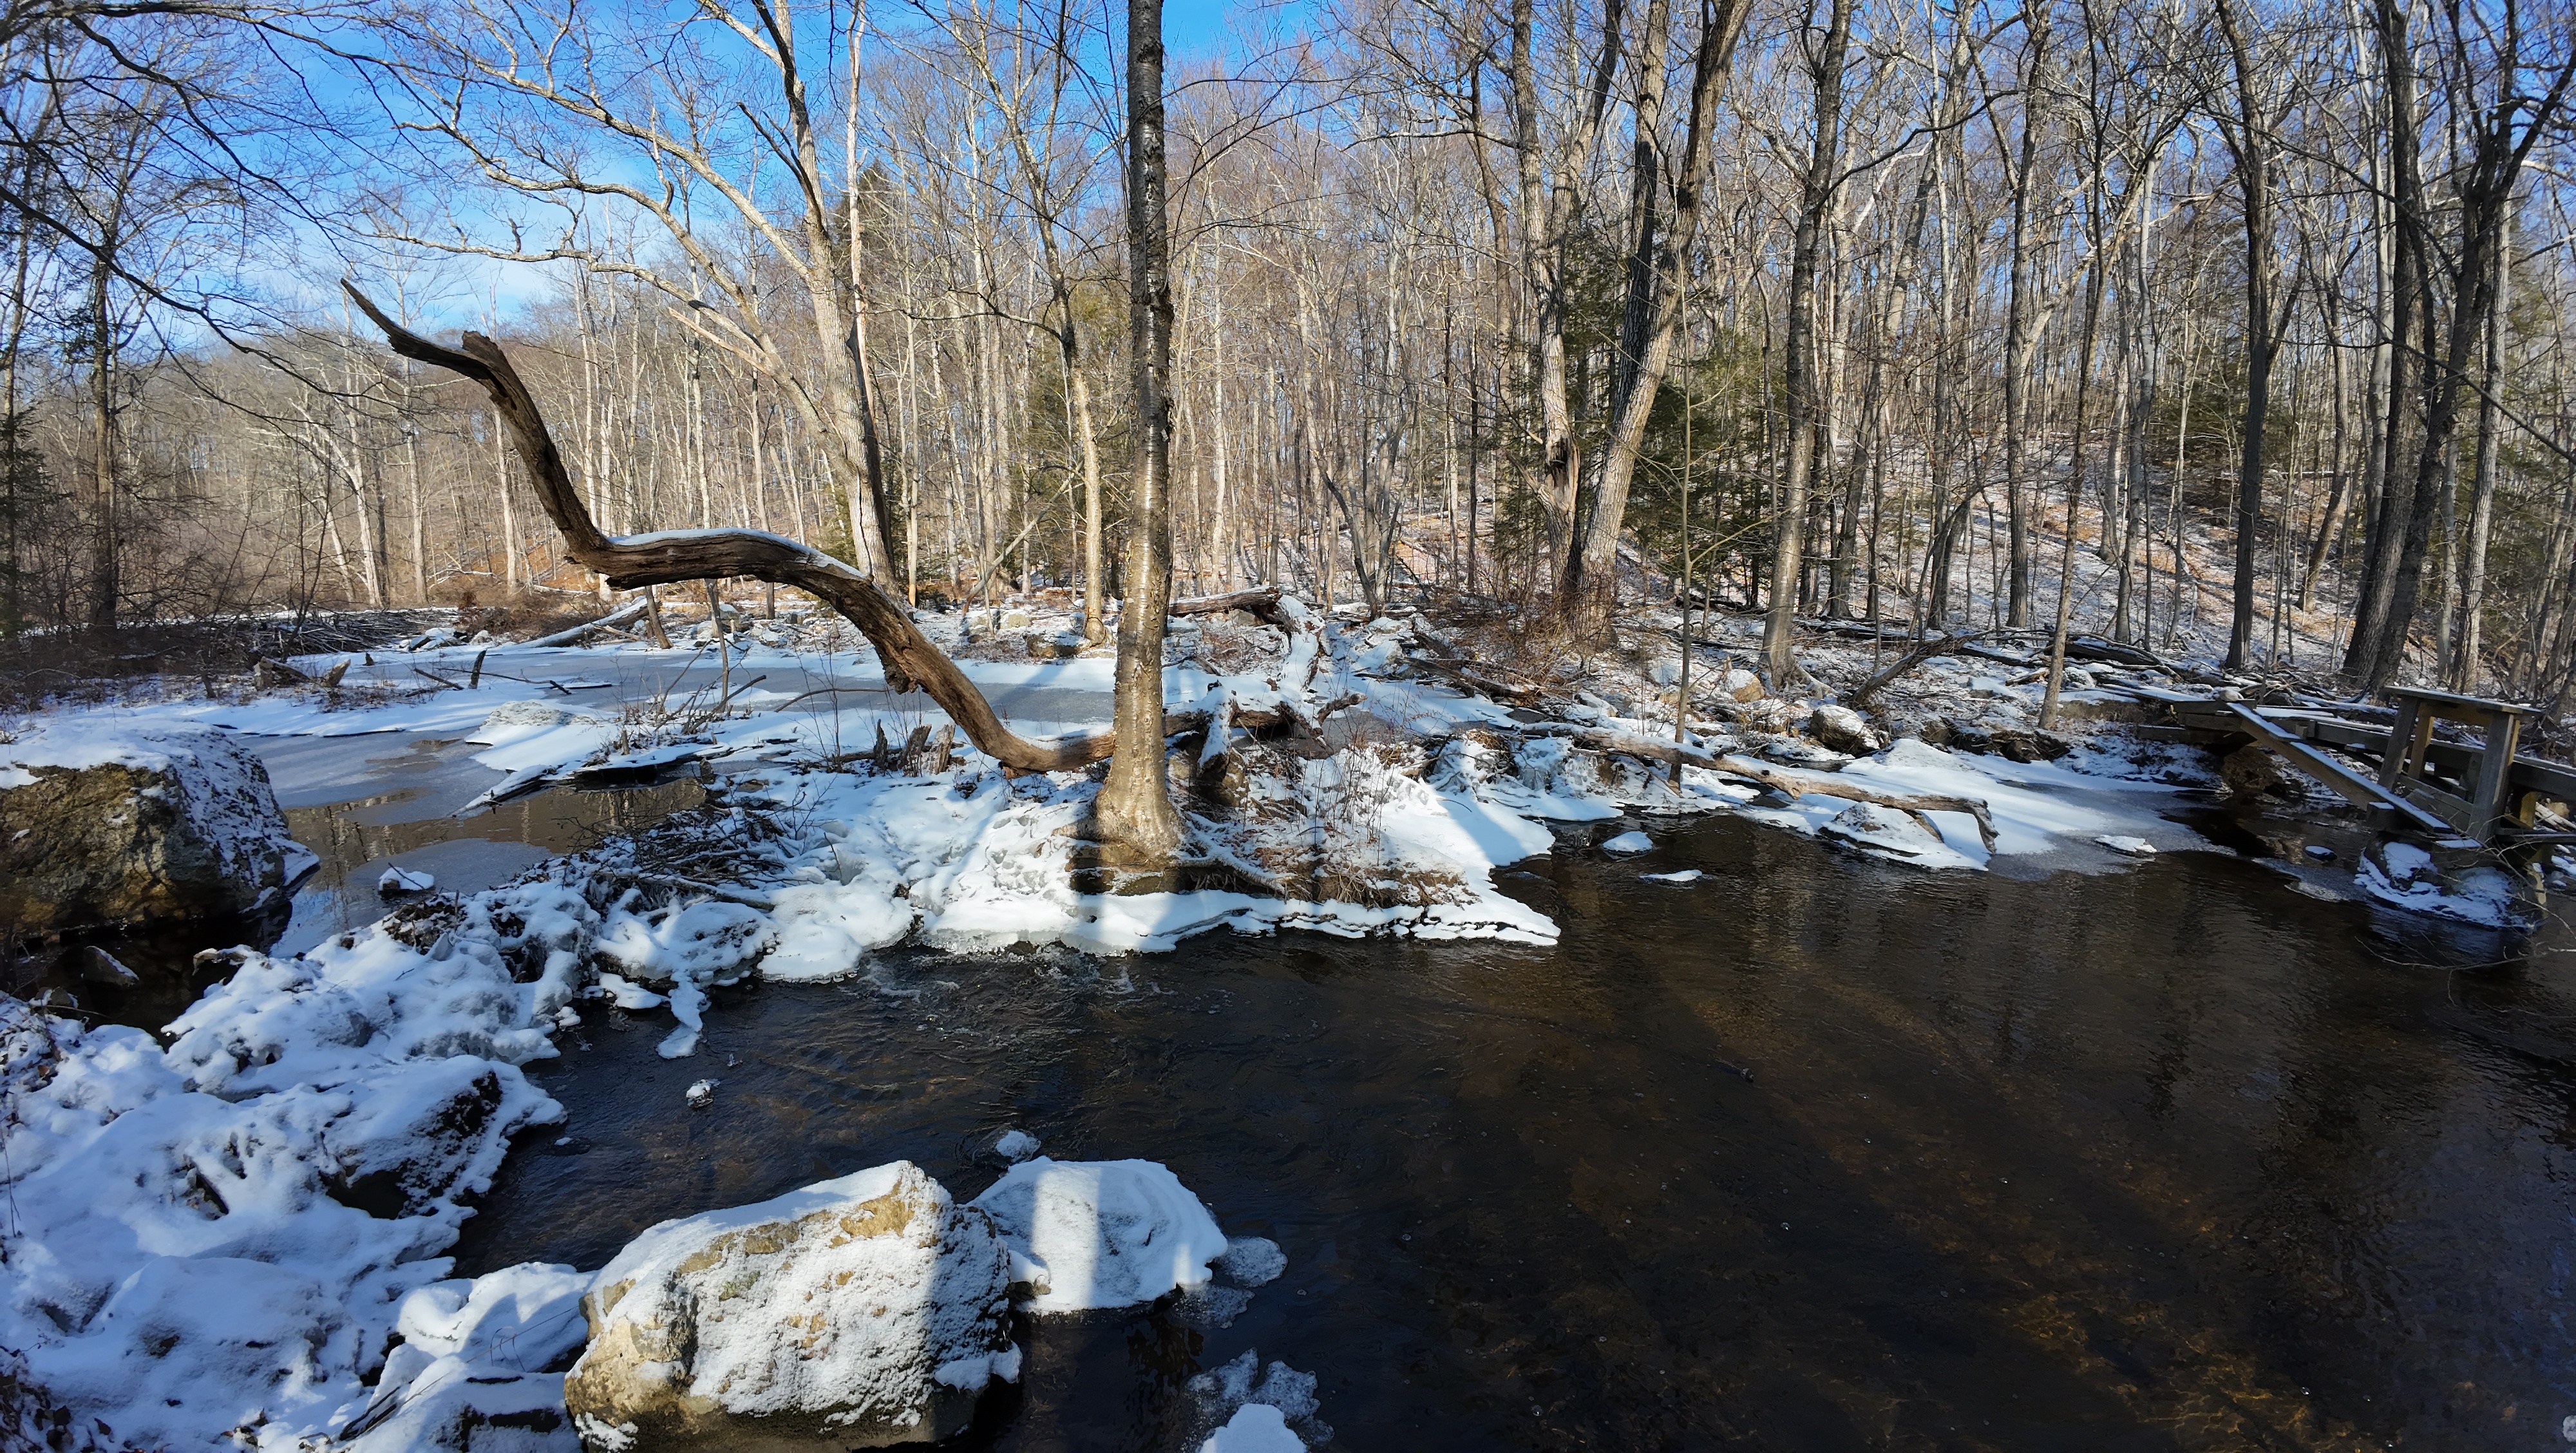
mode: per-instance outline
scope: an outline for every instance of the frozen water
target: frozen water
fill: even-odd
[[[1239,1237],[1228,1240],[1224,1251],[1215,1261],[1215,1269],[1233,1283],[1245,1287],[1259,1287],[1277,1279],[1285,1271],[1287,1259],[1282,1249],[1273,1240],[1257,1237]]]

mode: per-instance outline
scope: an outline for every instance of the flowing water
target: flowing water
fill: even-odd
[[[1190,1449],[1206,1418],[1186,1381],[1251,1349],[1319,1377],[1322,1415],[1348,1449],[2553,1447],[2576,1404],[2576,1331],[2566,1323],[2576,1177],[2576,995],[2557,929],[2494,963],[2495,947],[2294,893],[2270,866],[2222,852],[2171,853],[2120,871],[1927,876],[1723,817],[1664,829],[1650,858],[1609,863],[1573,838],[1505,883],[1563,925],[1555,948],[1212,935],[1163,957],[889,954],[869,982],[720,993],[696,1058],[660,1061],[661,1021],[599,1008],[535,1074],[569,1119],[521,1142],[458,1251],[465,1273],[532,1259],[596,1266],[651,1223],[907,1157],[967,1198],[1000,1173],[989,1144],[1016,1125],[1059,1157],[1163,1160],[1238,1234],[1276,1239],[1289,1269],[1238,1310],[1201,1301],[1030,1322],[1024,1383],[990,1399],[974,1445],[1019,1450]],[[1706,869],[1689,887],[1639,882],[1640,870]],[[687,1084],[721,1081],[707,1109],[682,1108]]]
[[[2228,850],[2170,853],[2107,872],[2012,859],[1996,874],[1924,875],[1730,817],[1656,826],[1657,852],[1614,863],[1587,846],[1628,825],[1597,824],[1502,881],[1563,926],[1556,947],[1208,936],[1161,957],[893,952],[862,982],[720,990],[697,1057],[660,1060],[665,1019],[590,1006],[558,1058],[530,1067],[569,1118],[522,1139],[457,1251],[463,1274],[531,1259],[597,1266],[650,1224],[906,1157],[969,1198],[999,1173],[994,1136],[1019,1126],[1061,1158],[1143,1157],[1167,1162],[1233,1233],[1277,1240],[1289,1269],[1239,1306],[1203,1298],[1026,1323],[1023,1383],[990,1396],[970,1446],[1017,1450],[1190,1450],[1209,1412],[1187,1381],[1250,1350],[1317,1376],[1322,1414],[1345,1449],[2555,1448],[2576,1405],[2576,1330],[2567,1323],[2576,1200],[2576,986],[2559,921],[2518,947],[2292,891],[2285,856],[2317,887],[2349,875],[2308,864],[2301,843],[2345,834],[2196,807],[2174,815]],[[698,801],[693,779],[611,793],[543,792],[468,819],[451,815],[493,779],[459,742],[392,735],[259,741],[298,837],[323,856],[277,942],[287,952],[380,915],[375,879],[393,861],[468,892]],[[128,1023],[164,1023],[188,990],[175,972],[159,995],[83,1000]],[[1638,877],[1683,866],[1707,873],[1684,887]],[[721,1081],[709,1107],[683,1107],[696,1079]]]

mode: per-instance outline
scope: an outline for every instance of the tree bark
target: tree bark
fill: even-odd
[[[2499,229],[2499,244],[2491,265],[2495,279],[2484,341],[2484,387],[2479,404],[2472,504],[2460,607],[2461,624],[2448,685],[2455,693],[2474,694],[2481,680],[2480,655],[2488,552],[2497,485],[2500,436],[2500,397],[2503,387],[2503,330],[2509,297],[2512,229],[2509,203]]]
[[[1166,192],[1164,65],[1161,0],[1129,0],[1127,45],[1127,219],[1130,277],[1131,362],[1136,428],[1131,486],[1130,540],[1115,671],[1115,731],[1135,749],[1115,755],[1094,809],[1098,835],[1148,863],[1169,861],[1182,844],[1182,825],[1171,800],[1162,744],[1165,733],[1162,659],[1173,564],[1168,502],[1173,407],[1170,384],[1173,309]]]
[[[2235,520],[2236,535],[2229,646],[2223,665],[2230,670],[2248,665],[2257,590],[2256,548],[2265,470],[2265,440],[2271,375],[2280,337],[2273,318],[2268,117],[2258,98],[2257,72],[2234,0],[2218,0],[2216,15],[2230,50],[2237,81],[2239,113],[2234,125],[2221,128],[2236,161],[2243,197],[2246,279],[2245,320],[2247,385]]]
[[[1804,182],[1802,204],[1794,231],[1785,356],[1787,459],[1779,506],[1773,588],[1764,634],[1764,662],[1774,690],[1785,690],[1804,674],[1795,655],[1794,616],[1803,568],[1804,519],[1817,444],[1819,418],[1825,405],[1818,379],[1815,318],[1816,280],[1824,223],[1838,185],[1842,78],[1848,43],[1853,0],[1833,0],[1825,38],[1813,64],[1815,134]]]

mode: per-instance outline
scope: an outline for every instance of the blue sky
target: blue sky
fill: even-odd
[[[1164,29],[1173,71],[1239,51],[1248,32],[1257,45],[1264,36],[1298,28],[1307,18],[1310,0],[1165,0]],[[440,330],[483,326],[496,302],[504,317],[550,291],[546,269],[530,265],[458,258],[440,270],[454,279],[442,298],[428,302],[423,321]],[[1123,7],[1118,0],[1093,0],[1108,8],[1112,47],[1123,43]],[[346,81],[328,75],[311,78],[323,90],[338,92]],[[334,309],[339,301],[333,289],[306,302]],[[1124,57],[1115,49],[1104,61],[1115,67]]]

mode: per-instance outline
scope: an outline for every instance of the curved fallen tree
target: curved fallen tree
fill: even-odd
[[[803,589],[830,606],[864,633],[880,655],[889,686],[897,691],[920,689],[941,707],[975,747],[1015,772],[1072,770],[1114,754],[1114,730],[1043,741],[1021,737],[1004,725],[976,686],[914,625],[902,604],[847,564],[800,542],[766,531],[703,528],[613,538],[598,528],[572,482],[534,398],[498,345],[480,333],[465,332],[457,349],[415,335],[388,317],[351,283],[343,289],[401,355],[479,382],[508,426],[542,507],[562,537],[568,556],[619,589],[695,580],[748,577]]]

